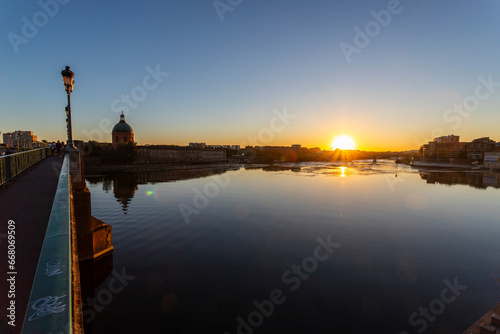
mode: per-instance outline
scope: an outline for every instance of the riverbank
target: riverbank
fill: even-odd
[[[423,167],[444,168],[451,168],[468,169],[472,169],[473,166],[469,164],[462,164],[446,163],[432,162],[412,161],[414,162],[410,162],[410,166],[417,167]]]
[[[93,165],[85,166],[87,175],[90,175],[104,172],[121,171],[159,171],[166,170],[193,169],[216,168],[225,167],[229,169],[234,168],[239,168],[242,164],[230,163],[201,163],[179,164],[170,163],[166,164],[133,164],[111,165]]]

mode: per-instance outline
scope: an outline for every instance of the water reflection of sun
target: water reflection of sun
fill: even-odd
[[[345,177],[346,176],[345,174],[347,167],[342,166],[341,168],[340,166],[341,177]]]

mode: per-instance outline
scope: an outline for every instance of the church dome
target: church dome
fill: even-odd
[[[120,117],[120,121],[113,127],[112,132],[113,133],[118,133],[116,132],[123,133],[129,133],[133,134],[133,130],[130,125],[126,123],[125,118],[125,117],[122,112]]]

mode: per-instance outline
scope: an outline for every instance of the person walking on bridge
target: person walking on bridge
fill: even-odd
[[[57,154],[60,158],[61,156],[62,150],[62,146],[59,140],[58,140],[56,144]]]
[[[55,155],[56,145],[54,141],[51,143],[50,144],[51,155],[53,156]]]

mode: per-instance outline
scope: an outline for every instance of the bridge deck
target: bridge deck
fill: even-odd
[[[20,333],[26,310],[40,253],[49,219],[63,159],[58,157],[50,156],[0,188],[0,283],[0,333]],[[15,277],[15,303],[16,308],[15,317],[15,327],[8,325],[7,310],[9,304],[7,279],[9,270],[7,260],[7,228],[9,220],[13,220],[15,224],[16,250]]]

